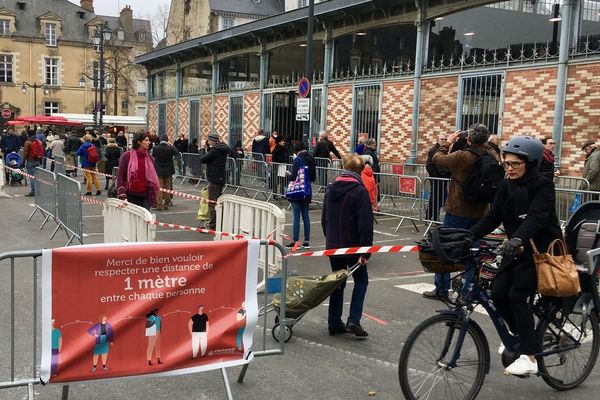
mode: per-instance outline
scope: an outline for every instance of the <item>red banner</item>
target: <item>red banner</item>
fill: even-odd
[[[41,376],[44,382],[69,382],[153,374],[170,375],[198,372],[248,363],[252,358],[251,345],[258,312],[256,289],[259,240],[210,242],[142,243],[115,245],[92,245],[46,250],[43,254],[43,312]]]

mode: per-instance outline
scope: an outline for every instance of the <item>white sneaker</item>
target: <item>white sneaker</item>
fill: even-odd
[[[518,375],[538,374],[538,368],[537,361],[532,362],[527,355],[522,355],[505,369],[505,374]]]
[[[499,346],[498,350],[498,354],[501,355],[504,353],[505,349],[505,346],[502,342]]]

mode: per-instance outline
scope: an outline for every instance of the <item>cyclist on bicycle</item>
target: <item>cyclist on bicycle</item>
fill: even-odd
[[[506,178],[501,185],[489,213],[471,229],[475,240],[482,238],[503,223],[508,239],[502,245],[502,261],[500,269],[492,284],[491,295],[495,306],[513,333],[518,335],[520,357],[506,368],[504,372],[515,375],[534,374],[538,372],[537,362],[534,355],[537,351],[535,342],[533,313],[527,299],[535,294],[537,286],[537,279],[532,249],[529,242],[532,238],[538,248],[547,248],[554,239],[563,238],[555,209],[555,191],[553,181],[541,175],[538,168],[543,157],[544,146],[538,139],[527,136],[514,136],[503,149],[503,164],[506,171]]]

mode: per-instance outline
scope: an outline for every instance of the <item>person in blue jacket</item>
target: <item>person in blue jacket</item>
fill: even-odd
[[[95,162],[91,162],[88,160],[89,150],[93,145],[92,141],[92,137],[89,133],[83,136],[83,143],[77,151],[76,155],[79,156],[80,164],[84,172],[85,177],[86,181],[86,195],[91,195],[92,185],[92,181],[96,189],[96,195],[101,195],[100,184],[97,173],[96,164]],[[99,148],[95,150],[99,153]]]

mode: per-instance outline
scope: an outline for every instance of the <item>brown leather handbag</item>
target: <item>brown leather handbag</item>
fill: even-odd
[[[540,254],[532,239],[530,242],[534,253],[533,255],[537,273],[537,283],[538,291],[542,296],[563,297],[575,296],[581,291],[578,272],[572,257],[568,252],[564,240],[560,239],[555,239],[549,246],[546,253]]]

